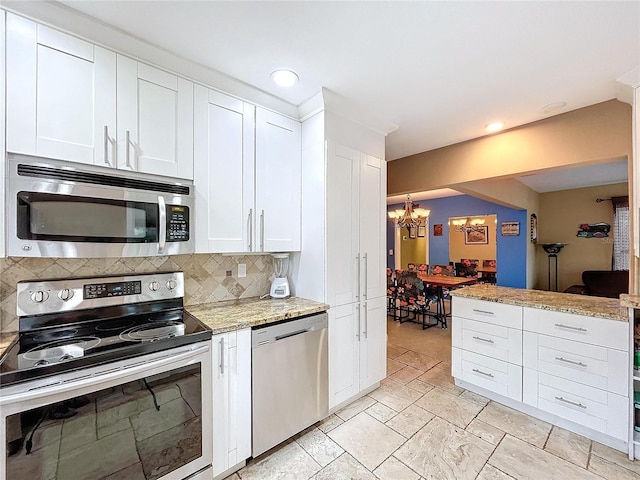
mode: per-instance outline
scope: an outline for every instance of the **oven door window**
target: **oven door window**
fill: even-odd
[[[115,477],[134,480],[161,478],[202,456],[202,398],[201,363],[192,365],[35,409],[6,417],[6,479],[52,480],[89,479],[96,480]]]
[[[80,242],[119,243],[158,243],[158,204],[151,203],[83,197],[55,194],[27,192],[18,192],[17,232],[18,238],[26,240],[42,240]]]

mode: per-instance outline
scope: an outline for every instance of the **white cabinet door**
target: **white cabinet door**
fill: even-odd
[[[361,154],[360,167],[359,208],[359,224],[360,254],[364,264],[361,271],[362,292],[367,299],[386,296],[386,212],[386,163],[380,159],[366,154]]]
[[[114,53],[79,39],[11,14],[7,14],[7,52],[6,56],[7,74],[7,151],[77,162],[107,166],[114,166],[115,154],[113,146],[116,124],[116,57]]]
[[[117,55],[117,88],[118,168],[166,176],[193,179],[193,83],[187,80],[123,56]]]
[[[5,127],[5,115],[0,114],[0,172],[6,172]],[[5,13],[0,10],[0,65],[5,65]],[[0,223],[0,258],[5,258],[5,220]],[[4,208],[5,196],[4,190],[5,186],[5,182],[3,180],[0,184],[0,212],[5,212]],[[0,95],[0,112],[5,111],[5,95]],[[5,76],[0,75],[0,92],[5,91]]]
[[[237,331],[216,335],[212,337],[213,356],[213,476],[218,475],[248,458],[251,454],[251,329],[245,329]]]
[[[361,313],[360,358],[360,391],[372,386],[386,377],[386,347],[387,343],[386,322],[386,297],[379,297],[362,303]]]
[[[258,252],[300,251],[301,227],[301,131],[299,122],[261,108],[256,108],[256,163],[255,167],[257,231]]]
[[[349,148],[331,143],[328,145],[327,160],[327,183],[328,181],[326,214],[327,220],[326,234],[327,250],[327,273],[330,280],[327,285],[327,300],[332,307],[351,303],[359,300],[358,283],[358,274],[363,262],[360,261],[359,244],[359,161],[359,152]]]
[[[254,244],[253,235],[255,231],[254,188],[254,106],[230,96],[196,85],[195,90],[194,163],[194,181],[196,192],[196,253],[226,253],[252,251]]]
[[[358,394],[360,390],[360,355],[359,351],[360,345],[360,328],[357,308],[359,304],[352,303],[345,305],[333,307],[328,311],[329,319],[328,333],[329,385],[329,405],[330,409]]]

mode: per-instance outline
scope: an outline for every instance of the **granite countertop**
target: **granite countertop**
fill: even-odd
[[[622,294],[620,296],[620,302],[623,307],[633,308],[636,309],[640,309],[640,295]]]
[[[255,297],[246,299],[219,302],[189,306],[185,306],[185,310],[211,329],[214,335],[221,333],[297,317],[329,310],[329,305],[297,297],[291,297],[284,299],[261,299]]]
[[[629,314],[625,300],[609,298],[536,290],[501,287],[493,285],[482,284],[467,287],[451,291],[451,295],[462,297],[541,309],[596,317],[627,322],[629,321]],[[640,305],[640,297],[635,297],[637,301]]]

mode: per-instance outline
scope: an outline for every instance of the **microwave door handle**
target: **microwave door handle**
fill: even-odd
[[[166,238],[166,231],[167,227],[166,216],[166,207],[164,197],[158,195],[159,217],[158,221],[159,225],[158,254],[165,254]]]

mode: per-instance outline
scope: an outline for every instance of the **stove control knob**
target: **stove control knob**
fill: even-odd
[[[177,283],[176,280],[172,279],[169,279],[166,284],[167,289],[169,290],[173,290],[177,287]]]
[[[57,295],[60,300],[65,301],[65,302],[69,300],[74,296],[74,292],[73,290],[68,288],[63,288],[65,289],[60,290]]]
[[[31,300],[35,303],[42,303],[46,301],[49,297],[49,294],[45,291],[41,290],[37,290],[32,292],[31,292],[30,296]]]
[[[154,292],[159,290],[160,286],[159,282],[155,281],[153,281],[149,283],[149,289]]]

